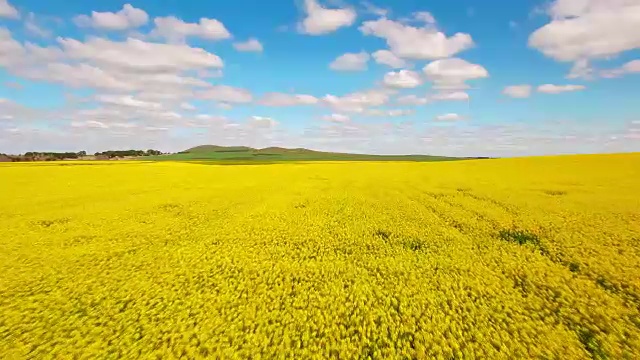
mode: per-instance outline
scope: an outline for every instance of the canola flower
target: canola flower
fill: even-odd
[[[299,163],[246,166],[228,166],[187,163],[103,162],[0,164],[0,359],[56,358],[142,358],[307,359],[462,359],[487,358],[640,359],[640,154],[528,158],[434,163],[371,162]]]

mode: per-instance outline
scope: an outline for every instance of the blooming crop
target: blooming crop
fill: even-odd
[[[0,358],[176,358],[283,359],[504,358],[640,358],[640,154],[627,154],[462,161],[439,163],[380,162],[328,162],[230,166],[175,162],[79,162],[0,164]]]

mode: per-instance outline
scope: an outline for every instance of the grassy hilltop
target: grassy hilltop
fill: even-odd
[[[162,160],[205,161],[256,162],[304,161],[440,161],[457,160],[462,158],[425,155],[372,155],[316,151],[303,148],[293,148],[271,147],[259,149],[243,146],[233,146],[201,145],[180,152],[175,154],[152,157],[147,157],[144,159],[153,160]]]

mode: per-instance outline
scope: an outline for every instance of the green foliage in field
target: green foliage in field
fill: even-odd
[[[640,154],[420,163],[395,162],[296,163],[255,166],[208,166],[187,162],[101,162],[0,164],[0,359],[45,358],[142,358],[423,359],[525,359],[640,359],[640,202]]]

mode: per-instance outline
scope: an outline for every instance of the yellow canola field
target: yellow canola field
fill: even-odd
[[[640,359],[640,153],[422,163],[400,162],[325,162],[235,166],[168,162],[76,162],[0,164],[0,359],[55,358],[122,358],[323,359],[481,358]]]

